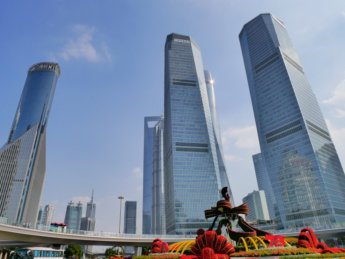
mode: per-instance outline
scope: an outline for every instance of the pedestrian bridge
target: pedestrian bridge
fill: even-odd
[[[23,245],[52,245],[71,244],[76,243],[82,245],[94,245],[117,246],[136,246],[134,247],[150,246],[153,240],[158,237],[166,242],[171,243],[194,239],[195,235],[188,236],[172,235],[147,235],[127,234],[123,234],[107,232],[98,232],[80,231],[76,233],[65,233],[41,230],[34,229],[10,225],[4,224],[0,224],[0,246]]]
[[[34,229],[10,225],[4,224],[0,224],[0,247],[9,246],[17,246],[40,245],[44,246],[51,245],[73,244],[74,243],[82,245],[93,245],[116,246],[133,246],[135,247],[150,246],[155,238],[159,238],[166,242],[171,243],[182,241],[191,240],[195,238],[195,235],[186,236],[176,235],[149,235],[127,234],[123,234],[108,232],[98,232],[80,231],[76,233],[65,233]],[[319,239],[325,240],[328,239],[345,236],[345,225],[330,228],[314,229],[315,232]],[[300,230],[296,229],[297,230],[285,230],[273,233],[273,234],[288,236],[298,236]]]

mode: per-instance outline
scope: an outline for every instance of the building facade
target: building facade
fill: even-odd
[[[302,65],[288,35],[285,24],[270,14],[262,14],[245,24],[239,36],[243,55],[256,123],[262,156],[264,157],[277,208],[278,215],[284,228],[307,226],[326,226],[345,221],[345,176],[332,140],[315,96],[308,82]]]
[[[71,201],[70,201],[67,206],[66,211],[64,223],[67,225],[67,229],[74,230],[80,230],[81,225],[82,211],[82,202],[74,203]]]
[[[153,147],[153,170],[152,201],[152,234],[166,234],[165,219],[165,210],[164,187],[164,165],[163,140],[164,124],[164,120],[161,116],[161,118],[156,124],[154,128]]]
[[[216,106],[216,101],[214,87],[214,81],[212,76],[210,72],[206,70],[204,70],[205,80],[207,92],[208,99],[210,110],[212,123],[213,127],[213,131],[215,143],[217,157],[220,177],[221,179],[220,180],[223,187],[228,186],[228,192],[231,198],[232,204],[234,204],[231,188],[230,187],[228,178],[226,170],[223,152],[220,127],[218,120]]]
[[[42,214],[41,219],[39,223],[45,226],[50,226],[50,225],[52,222],[54,211],[54,206],[50,204],[47,204],[42,211]]]
[[[276,203],[274,199],[274,196],[271,183],[270,184],[270,180],[264,158],[261,154],[262,153],[259,153],[252,156],[257,182],[259,189],[264,191],[269,212],[270,218],[274,220],[276,213],[277,209],[275,205]]]
[[[125,203],[124,222],[124,233],[127,234],[136,234],[136,222],[137,206],[137,202],[135,201],[126,201]]]
[[[91,200],[88,202],[87,203],[86,209],[86,213],[85,217],[82,217],[81,220],[80,229],[86,231],[93,231],[95,230],[96,218],[96,205],[94,202],[94,194],[92,190]]]
[[[271,219],[270,218],[267,204],[266,199],[265,192],[262,190],[258,191],[254,191],[243,198],[243,203],[247,204],[249,208],[249,212],[247,216],[246,215],[246,220],[253,222],[263,221],[267,221]]]
[[[164,204],[163,165],[163,137],[164,119],[159,116],[150,116],[144,118],[144,155],[143,198],[143,225],[142,234],[164,234],[165,232]]]
[[[60,74],[60,69],[58,64],[54,63],[39,63],[30,67],[18,107],[7,142],[0,150],[0,217],[7,218],[8,223],[13,224],[21,224],[29,226],[33,226],[36,224],[45,174],[46,133],[47,123],[56,86],[57,80]]]
[[[219,156],[218,148],[220,140],[216,136],[214,123],[212,119],[212,115],[200,49],[196,43],[188,36],[176,34],[169,34],[165,46],[165,80],[164,103],[164,176],[164,183],[166,223],[166,234],[187,234],[194,233],[199,228],[208,228],[210,223],[204,218],[204,210],[215,205],[220,198],[219,192],[223,186],[228,186],[227,176],[225,170],[220,170],[223,160]]]

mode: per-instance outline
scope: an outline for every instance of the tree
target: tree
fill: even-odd
[[[106,249],[105,254],[106,258],[112,257],[115,256],[122,256],[123,254],[123,248],[118,246],[116,246]]]
[[[64,254],[64,256],[67,258],[73,258],[80,259],[82,257],[83,253],[81,246],[77,244],[71,244],[65,249]]]

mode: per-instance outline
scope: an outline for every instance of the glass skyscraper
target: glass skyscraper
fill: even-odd
[[[253,222],[263,220],[265,221],[270,220],[268,208],[266,200],[266,196],[264,190],[259,190],[261,191],[254,191],[250,193],[242,199],[243,203],[247,204],[249,208],[249,212],[246,216],[246,220],[248,221],[252,221]]]
[[[67,206],[65,216],[64,222],[67,226],[68,229],[73,230],[80,230],[81,225],[82,211],[82,204],[83,203],[79,202],[76,204],[71,201],[70,201]]]
[[[209,71],[205,70],[204,72],[207,92],[212,122],[213,127],[213,131],[215,142],[218,162],[219,172],[221,179],[221,183],[223,187],[228,186],[228,191],[231,198],[232,204],[233,203],[233,199],[232,192],[230,187],[225,165],[223,151],[221,136],[220,128],[217,116],[216,106],[216,102],[214,90],[214,81]]]
[[[136,234],[136,218],[137,206],[137,202],[135,201],[126,201],[125,203],[124,222],[124,233],[127,234]]]
[[[152,116],[148,117],[145,117],[144,124],[144,181],[143,188],[144,192],[143,199],[143,234],[165,234],[165,221],[164,198],[164,180],[163,141],[164,121],[163,117],[157,116]]]
[[[199,228],[209,228],[210,222],[205,221],[204,210],[214,206],[220,198],[220,189],[224,186],[229,186],[223,160],[221,156],[221,147],[216,124],[212,115],[215,110],[212,105],[207,84],[212,84],[212,80],[208,73],[205,74],[199,47],[188,35],[170,34],[167,38],[165,46],[165,81],[164,104],[164,169],[166,228],[167,234],[185,234],[194,233]]]
[[[54,206],[50,204],[47,204],[44,208],[42,212],[42,215],[41,222],[38,222],[41,224],[45,226],[50,226],[50,225],[52,222],[54,210]]]
[[[96,216],[96,205],[94,202],[94,192],[92,191],[91,199],[88,203],[87,201],[86,212],[86,213],[85,217],[82,217],[81,220],[80,228],[81,230],[90,231],[94,231],[95,229],[96,219],[95,214]]]
[[[253,161],[254,165],[257,182],[259,189],[260,190],[264,190],[264,192],[268,206],[270,217],[271,219],[275,217],[275,203],[272,187],[269,176],[268,175],[267,169],[264,158],[261,154],[262,153],[259,153],[252,156]]]
[[[36,224],[38,213],[40,200],[45,174],[45,159],[46,131],[48,118],[56,86],[57,80],[60,74],[60,69],[57,63],[39,63],[30,67],[21,97],[13,123],[7,144],[0,149],[0,217],[5,217],[9,223],[23,224],[33,226]]]
[[[316,98],[307,80],[305,73],[298,56],[291,42],[284,24],[279,20],[270,14],[262,14],[245,24],[239,36],[252,102],[261,150],[261,154],[264,158],[281,222],[284,228],[306,226],[323,226],[345,221],[345,176],[339,159]]]

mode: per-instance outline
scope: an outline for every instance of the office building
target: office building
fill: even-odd
[[[265,192],[261,190],[259,191],[254,191],[243,198],[243,203],[247,204],[249,208],[249,212],[245,219],[248,221],[255,222],[262,221],[266,221],[270,220],[268,208],[266,200]]]
[[[152,201],[152,234],[165,234],[165,212],[164,189],[164,162],[163,143],[164,121],[162,117],[156,124],[154,128],[153,137],[153,170]]]
[[[136,220],[137,206],[137,202],[135,201],[126,201],[125,204],[124,223],[124,233],[127,234],[136,234]]]
[[[144,191],[143,202],[143,234],[165,234],[165,219],[164,196],[164,176],[163,141],[164,119],[158,116],[152,116],[150,117],[145,117],[144,124],[144,182],[143,187]]]
[[[210,72],[206,70],[204,72],[207,92],[209,105],[210,109],[212,123],[213,127],[213,131],[215,143],[217,157],[220,177],[221,182],[223,187],[227,186],[230,187],[225,165],[223,151],[220,128],[217,116],[216,106],[216,102],[214,90],[214,81]],[[231,188],[227,188],[232,201],[233,203],[233,200]]]
[[[166,225],[166,234],[194,234],[198,228],[209,228],[210,222],[205,220],[204,210],[215,205],[220,198],[220,191],[222,187],[229,186],[225,169],[221,171],[223,164],[219,149],[220,139],[217,138],[209,100],[209,96],[200,49],[196,43],[188,36],[176,34],[169,34],[165,46],[165,80],[164,103],[164,173],[165,177],[164,182]]]
[[[50,225],[52,222],[54,210],[54,206],[50,204],[47,204],[42,211],[42,214],[41,219],[39,223],[45,226],[50,226]]]
[[[86,212],[86,216],[81,218],[81,222],[80,229],[86,231],[94,231],[95,229],[96,217],[95,219],[96,213],[96,205],[93,200],[94,196],[93,198],[94,194],[92,190],[91,200],[88,203],[87,201]]]
[[[144,117],[144,154],[143,163],[143,205],[142,234],[152,234],[152,203],[153,195],[152,197],[153,177],[153,148],[154,138],[153,140],[154,132],[154,128],[155,124],[159,121],[160,117],[158,116],[154,116],[150,117]]]
[[[40,206],[38,213],[37,222],[37,224],[41,224],[42,217],[43,211],[42,207]]]
[[[264,158],[277,209],[278,216],[284,228],[308,226],[327,227],[335,223],[345,222],[345,176],[338,156],[317,101],[307,79],[302,65],[289,37],[284,23],[270,14],[262,14],[245,24],[239,36],[252,102],[261,150],[261,154]]]
[[[45,176],[46,135],[47,123],[57,81],[60,74],[60,69],[58,64],[54,63],[40,63],[30,67],[18,107],[14,119],[7,143],[0,150],[0,217],[7,218],[8,224],[20,224],[28,226],[35,226],[37,220],[42,189]]]
[[[92,189],[92,193],[90,202],[87,202],[86,211],[86,217],[93,218],[97,217],[96,216],[96,204],[94,202],[94,192]]]
[[[72,230],[80,230],[82,214],[82,204],[81,202],[75,203],[71,201],[70,201],[67,206],[66,211],[64,223],[67,225],[67,229]]]
[[[269,177],[268,176],[267,168],[265,162],[265,161],[261,153],[259,153],[252,156],[257,182],[259,189],[260,190],[264,190],[265,195],[270,217],[272,219],[274,219],[276,214],[274,205],[275,203],[273,192]]]

